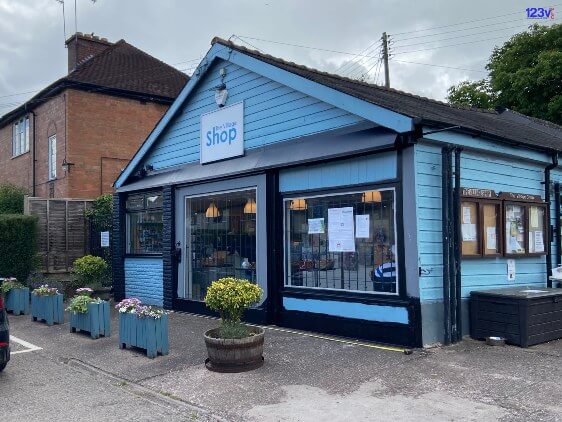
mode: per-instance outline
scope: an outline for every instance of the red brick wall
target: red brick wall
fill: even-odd
[[[71,170],[68,193],[71,198],[94,198],[103,193],[113,193],[112,185],[118,175],[137,150],[169,106],[152,103],[142,103],[137,100],[75,90],[68,90],[68,132],[69,146],[66,159],[75,164]]]

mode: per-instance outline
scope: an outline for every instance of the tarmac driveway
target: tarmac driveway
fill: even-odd
[[[150,360],[137,350],[122,350],[118,349],[117,314],[112,315],[113,337],[94,340],[83,334],[70,334],[68,324],[51,327],[31,321],[29,316],[11,317],[12,335],[43,348],[26,355],[36,366],[40,359],[47,358],[63,366],[63,371],[77,371],[106,384],[128,386],[129,393],[136,397],[143,396],[153,404],[167,409],[172,406],[189,421],[191,417],[204,420],[216,418],[231,421],[352,421],[489,420],[521,421],[536,420],[554,421],[562,419],[562,398],[561,369],[562,340],[526,349],[514,347],[492,347],[468,339],[453,347],[415,350],[410,356],[400,352],[379,349],[367,344],[350,344],[273,328],[266,330],[265,363],[262,368],[242,374],[221,374],[208,371],[203,365],[206,354],[202,333],[218,324],[216,320],[187,314],[175,313],[170,315],[170,355]],[[32,394],[28,394],[30,402],[38,399]],[[0,401],[8,398],[2,393]]]

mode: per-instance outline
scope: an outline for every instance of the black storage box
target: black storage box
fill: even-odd
[[[475,339],[483,339],[490,336],[504,337],[508,343],[525,347],[557,339],[562,338],[562,288],[547,288],[525,287],[517,287],[471,292],[470,303],[470,336]]]

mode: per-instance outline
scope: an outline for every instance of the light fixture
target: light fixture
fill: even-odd
[[[71,173],[70,172],[71,168],[72,165],[73,167],[74,163],[68,162],[66,158],[66,157],[63,158],[62,167],[65,172]]]
[[[306,200],[302,198],[298,198],[298,199],[291,200],[290,205],[290,210],[298,211],[305,210],[307,209],[307,205]]]
[[[254,199],[253,198],[249,198],[243,209],[244,214],[256,214],[256,203]]]
[[[364,193],[363,195],[362,202],[365,203],[378,203],[382,202],[382,199],[380,191],[374,190],[376,191],[369,191]]]
[[[221,216],[219,215],[221,215],[219,210],[215,204],[212,200],[210,204],[206,211],[206,217],[209,218],[216,218]]]
[[[226,86],[223,82],[222,84],[216,87],[215,90],[215,100],[216,104],[220,107],[223,107],[226,103],[228,95],[228,89],[227,91]]]

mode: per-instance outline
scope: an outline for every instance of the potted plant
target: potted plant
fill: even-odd
[[[29,288],[26,287],[15,278],[12,277],[1,279],[2,283],[0,287],[0,293],[5,299],[5,307],[7,311],[11,311],[15,315],[29,314],[30,306],[30,298],[29,300],[30,293]]]
[[[94,290],[96,294],[108,297],[111,289],[110,287],[104,287],[105,282],[108,278],[108,263],[102,258],[97,256],[87,255],[86,256],[76,259],[73,264],[73,272],[78,276],[78,281],[81,285],[90,287]]]
[[[92,298],[93,289],[86,287],[76,289],[76,295],[70,301],[69,305],[66,309],[70,314],[70,332],[76,332],[76,330],[89,332],[93,339],[97,339],[101,335],[108,337],[110,336],[110,320],[109,303],[98,298]]]
[[[262,289],[257,285],[252,283],[247,280],[231,278],[222,278],[212,283],[206,292],[205,303],[209,308],[219,313],[221,318],[220,326],[206,332],[204,337],[208,353],[206,364],[207,368],[222,372],[239,372],[260,367],[263,363],[264,330],[259,327],[245,325],[241,321],[243,313],[247,308],[259,302],[262,295]]]
[[[151,306],[144,306],[138,298],[128,298],[115,305],[119,312],[119,344],[121,349],[128,347],[136,347],[145,349],[148,357],[153,359],[159,353],[166,356],[169,352],[168,327],[168,314],[161,309],[155,308]]]
[[[64,318],[63,295],[59,293],[57,289],[44,284],[32,291],[31,296],[32,319],[35,321],[39,320],[43,320],[49,325],[56,323],[60,324],[64,323]]]

